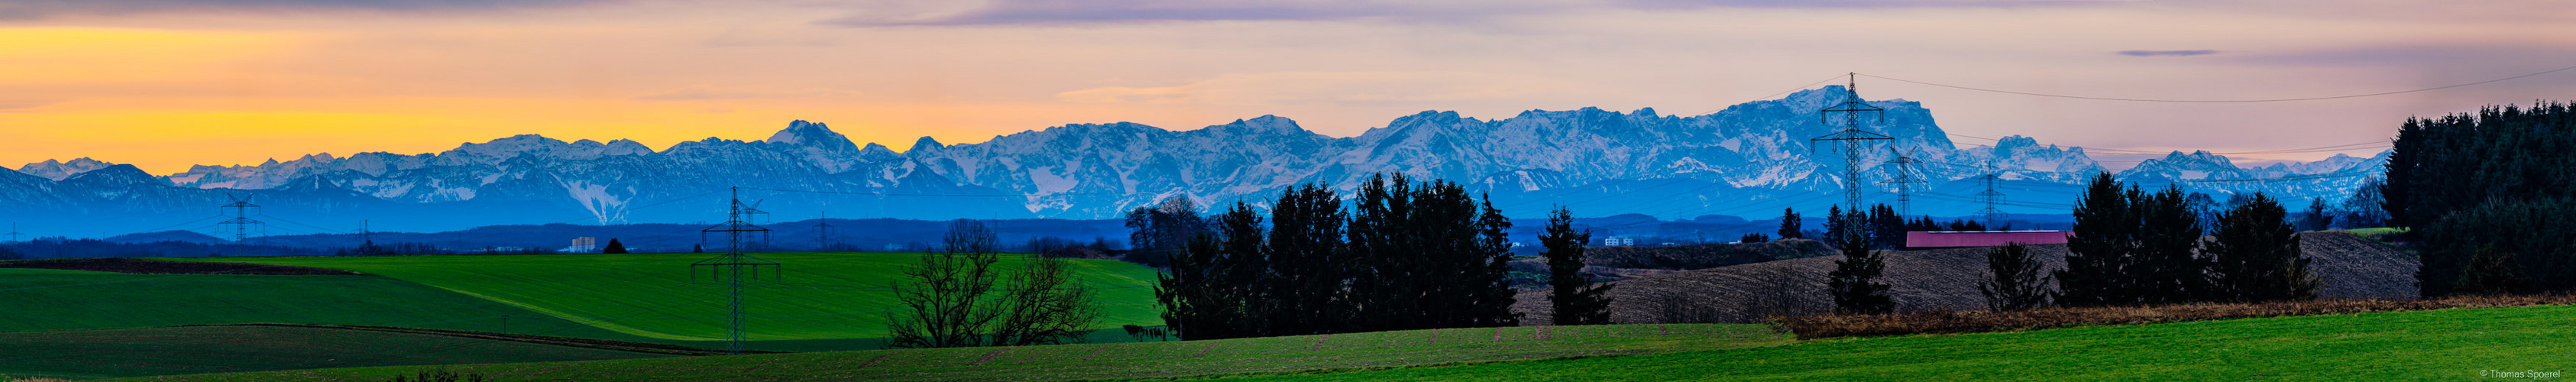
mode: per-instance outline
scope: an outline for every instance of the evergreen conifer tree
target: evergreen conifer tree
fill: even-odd
[[[2059,287],[2054,301],[2063,306],[2106,306],[2134,304],[2139,301],[2125,293],[2128,289],[2121,282],[2128,270],[2137,224],[2129,205],[2129,195],[2138,193],[2133,189],[2126,189],[2108,173],[2099,173],[2089,182],[2072,213],[2075,220],[2067,244],[2070,253],[2066,257],[2066,268],[2053,273]]]
[[[2119,275],[2127,279],[2128,295],[2145,304],[2163,304],[2200,301],[2208,296],[2208,271],[2212,264],[2197,251],[2207,231],[2201,223],[2206,214],[2190,200],[2190,196],[2175,186],[2151,194],[2131,195],[2130,204],[2138,225],[2130,264],[2135,270]]]
[[[1784,208],[1779,227],[1776,233],[1779,239],[1789,239],[1802,238],[1802,219],[1796,211],[1792,208]]]
[[[2305,215],[2301,217],[2298,229],[2302,231],[2318,231],[2331,229],[2335,214],[2331,208],[2325,202],[2323,198],[2312,198],[2309,207],[2304,211]]]
[[[1275,275],[1266,282],[1269,295],[1281,301],[1269,320],[1276,335],[1298,335],[1331,333],[1345,329],[1352,309],[1344,287],[1351,277],[1345,249],[1341,244],[1347,215],[1341,207],[1338,195],[1325,185],[1310,183],[1286,190],[1274,204],[1267,253]]]
[[[1979,290],[1986,299],[1989,309],[1996,311],[2011,311],[2031,309],[2047,305],[2049,277],[2042,269],[2045,265],[2030,253],[2027,246],[2020,243],[2009,243],[2005,246],[1995,247],[1986,253],[1990,278],[1980,282]]]
[[[1844,257],[1836,263],[1836,268],[1827,274],[1826,285],[1836,304],[1836,312],[1842,314],[1883,314],[1893,312],[1895,304],[1887,292],[1889,285],[1878,281],[1885,268],[1884,256],[1870,248],[1873,232],[1859,223],[1867,219],[1865,214],[1856,211],[1829,218],[1828,230],[1836,231],[1829,235]]]
[[[1217,256],[1211,264],[1216,274],[1214,288],[1219,297],[1233,301],[1237,304],[1229,319],[1236,326],[1225,330],[1237,337],[1256,337],[1276,335],[1269,332],[1271,325],[1267,320],[1277,306],[1278,299],[1266,293],[1271,277],[1265,242],[1266,236],[1261,211],[1247,203],[1238,201],[1216,219],[1217,235],[1222,242]]]
[[[2522,281],[2522,276],[2518,265],[2514,263],[2515,255],[2497,249],[2492,245],[2481,247],[2468,261],[2467,269],[2461,273],[2454,290],[2456,295],[2507,295],[2521,292],[2526,286]]]
[[[1543,254],[1550,269],[1551,302],[1553,310],[1552,321],[1553,325],[1598,325],[1610,323],[1610,298],[1606,295],[1611,285],[1594,283],[1582,271],[1585,265],[1584,244],[1590,241],[1589,230],[1577,231],[1571,225],[1572,219],[1570,210],[1560,206],[1551,212],[1549,221],[1540,238],[1545,250]]]
[[[2212,283],[2212,300],[2236,302],[2268,302],[2314,299],[2320,282],[2309,269],[2310,260],[2301,255],[2298,233],[2285,222],[2286,211],[2275,200],[2257,192],[2251,201],[2221,214],[2213,240],[2209,241],[2204,249],[2213,261],[2210,276]]]
[[[1840,243],[1846,240],[1844,234],[1857,229],[1856,225],[1862,220],[1857,218],[1847,219],[1847,214],[1837,206],[1829,206],[1828,214],[1823,231],[1819,240],[1824,241],[1832,245],[1840,245],[1835,243]],[[1860,243],[1865,246],[1870,243]],[[1852,211],[1856,213],[1860,211]]]

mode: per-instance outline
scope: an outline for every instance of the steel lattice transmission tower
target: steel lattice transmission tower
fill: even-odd
[[[759,267],[769,267],[773,272],[772,281],[784,277],[780,263],[743,253],[743,236],[748,233],[756,232],[766,238],[770,230],[744,221],[749,208],[739,200],[739,187],[733,187],[733,197],[729,202],[727,222],[702,230],[702,244],[709,233],[723,232],[728,236],[727,253],[691,264],[691,278],[693,282],[698,280],[698,269],[708,269],[711,279],[724,282],[728,289],[728,354],[741,354],[744,337],[742,329],[742,289],[746,277],[757,278]],[[751,268],[746,276],[745,268]]]
[[[18,222],[12,222],[12,231],[6,234],[11,237],[10,238],[9,242],[18,242],[23,233],[18,231]]]
[[[1984,187],[1984,191],[1977,194],[1984,206],[1977,214],[1985,221],[1985,225],[1988,230],[2000,230],[2003,213],[1998,207],[2004,195],[1996,190],[2000,172],[1990,161],[1985,165],[1987,172],[1979,177],[1981,182]]]
[[[235,229],[235,244],[247,244],[246,240],[249,236],[249,226],[257,225],[263,228],[263,233],[266,226],[264,222],[248,218],[253,215],[250,211],[261,207],[248,201],[256,194],[236,196],[230,193],[225,194],[235,202],[219,207],[232,210],[236,218],[218,223],[218,225],[233,225]]]
[[[818,252],[828,250],[832,241],[830,233],[832,226],[828,221],[828,210],[820,213],[815,229],[816,229],[815,247]]]
[[[1892,184],[1898,189],[1899,215],[1911,215],[1910,203],[1911,195],[1914,191],[1914,185],[1927,183],[1913,171],[1912,165],[1921,162],[1908,153],[1898,152],[1891,148],[1891,152],[1896,157],[1890,163],[1896,166],[1890,180],[1881,182]]]
[[[1860,167],[1862,146],[1869,141],[1894,139],[1889,136],[1860,129],[1861,113],[1872,113],[1878,121],[1884,121],[1883,109],[1862,102],[1856,91],[1856,73],[1850,73],[1846,84],[1847,96],[1845,101],[1820,111],[1820,122],[1830,120],[1833,113],[1844,113],[1844,129],[1833,133],[1811,139],[1811,141],[1838,141],[1842,143],[1846,168],[1845,175],[1842,180],[1846,188],[1845,203],[1850,211],[1863,211],[1861,204]]]

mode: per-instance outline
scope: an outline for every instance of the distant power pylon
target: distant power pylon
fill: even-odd
[[[261,221],[249,219],[248,216],[254,215],[248,211],[261,207],[248,201],[255,195],[245,195],[237,196],[227,193],[225,194],[235,202],[220,207],[232,209],[236,217],[233,219],[218,223],[218,225],[233,225],[235,229],[235,243],[247,245],[248,227],[252,225],[259,225],[265,231],[266,223]]]
[[[20,236],[24,234],[18,231],[18,222],[12,222],[11,232],[7,233],[8,236],[10,236],[10,242],[16,242],[21,241]]]
[[[1845,102],[1820,110],[1820,120],[1827,119],[1834,113],[1844,113],[1844,129],[1833,133],[1811,139],[1811,141],[1837,141],[1842,142],[1847,171],[1842,181],[1846,187],[1845,204],[1849,207],[1848,211],[1865,211],[1860,204],[1862,189],[1858,181],[1861,175],[1861,148],[1868,141],[1894,139],[1889,136],[1860,129],[1860,113],[1875,113],[1876,119],[1884,121],[1883,109],[1869,105],[1861,100],[1856,91],[1856,72],[1847,81],[1847,96]]]
[[[828,250],[832,241],[829,231],[832,226],[828,221],[828,211],[823,211],[819,216],[816,226],[815,249],[819,252]]]
[[[2001,230],[2001,220],[2004,214],[1998,207],[2004,195],[1996,190],[2000,172],[1990,161],[1985,166],[1988,172],[1980,176],[1980,181],[1984,187],[1984,191],[1976,194],[1985,206],[1978,213],[1985,222],[1985,227],[1989,230]]]
[[[754,224],[765,224],[769,217],[770,212],[759,209],[760,205],[765,202],[764,198],[753,202],[741,210],[745,217],[745,221]]]
[[[707,233],[722,232],[728,235],[727,253],[691,264],[691,281],[697,280],[697,270],[702,267],[708,269],[712,279],[726,282],[728,289],[728,354],[738,354],[743,350],[742,311],[742,289],[745,277],[757,277],[758,267],[768,267],[774,271],[772,281],[784,277],[780,263],[743,253],[744,233],[757,232],[766,238],[770,230],[745,221],[746,210],[752,210],[739,200],[739,186],[732,189],[734,196],[729,202],[728,221],[702,230],[702,244]],[[747,267],[752,269],[748,276],[743,271]]]
[[[1891,148],[1891,152],[1896,156],[1890,163],[1896,165],[1895,174],[1891,175],[1891,179],[1883,182],[1894,184],[1898,190],[1899,215],[1911,215],[1910,203],[1911,195],[1915,184],[1926,183],[1922,178],[1914,174],[1912,164],[1921,162],[1908,153],[1898,152]]]

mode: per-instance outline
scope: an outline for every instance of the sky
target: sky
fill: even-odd
[[[2089,97],[2197,100],[2307,98],[2412,90],[2505,78],[2576,65],[2576,8],[2552,1],[2140,1],[1818,0],[1170,1],[502,0],[11,0],[0,3],[0,165],[89,157],[169,175],[193,165],[254,164],[315,153],[428,153],[522,133],[571,140],[633,139],[655,148],[708,137],[759,140],[797,120],[824,122],[853,139],[903,150],[922,135],[955,144],[1070,123],[1135,122],[1182,131],[1270,114],[1290,118],[1316,133],[1349,137],[1418,111],[1441,110],[1496,120],[1528,110],[1653,108],[1665,115],[1701,115],[1856,72],[1863,97],[1922,101],[1947,131],[1969,137],[2031,136],[2045,144],[2138,150],[2259,151],[2386,141],[2404,119],[2576,96],[2576,69],[2474,86],[2381,96],[2293,102],[2209,103],[2103,101],[1982,92],[1899,81]],[[2237,156],[2243,160],[2314,160],[2340,152],[2365,157],[2379,148]],[[2108,167],[2125,168],[2143,156],[2096,154]]]

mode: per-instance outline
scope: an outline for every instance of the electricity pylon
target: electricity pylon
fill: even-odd
[[[815,247],[817,252],[827,251],[832,241],[829,233],[832,226],[828,221],[828,212],[826,211],[821,213],[816,226],[816,230]]]
[[[698,268],[707,268],[712,279],[725,282],[728,289],[728,354],[739,354],[743,350],[742,311],[742,288],[746,277],[757,277],[759,267],[768,267],[773,270],[773,281],[783,277],[783,271],[780,263],[743,253],[744,233],[757,232],[766,237],[770,230],[745,221],[747,206],[739,200],[739,187],[733,187],[734,197],[730,200],[727,222],[702,230],[702,243],[707,233],[723,232],[728,235],[727,254],[691,263],[691,277],[693,282],[697,280]],[[752,268],[748,276],[744,271],[745,267]]]
[[[246,245],[250,225],[258,225],[264,228],[266,223],[261,221],[247,218],[252,215],[248,211],[261,207],[248,201],[255,195],[246,195],[236,196],[230,193],[225,194],[235,202],[219,207],[232,209],[236,217],[226,221],[218,223],[218,225],[235,225],[235,245]]]
[[[1890,152],[1896,156],[1890,163],[1896,165],[1895,174],[1891,175],[1891,179],[1883,182],[1894,184],[1898,191],[1899,215],[1911,215],[1910,201],[1914,185],[1925,183],[1922,178],[1914,174],[1912,164],[1921,162],[1910,154],[1896,151],[1892,147]]]
[[[1833,133],[1811,139],[1811,141],[1838,141],[1842,143],[1847,172],[1842,180],[1845,186],[1845,203],[1851,211],[1865,211],[1861,205],[1861,187],[1858,181],[1861,175],[1861,147],[1869,141],[1894,139],[1889,136],[1860,129],[1861,113],[1873,113],[1880,122],[1884,120],[1883,109],[1862,102],[1856,91],[1856,72],[1847,81],[1845,102],[1820,110],[1820,122],[1828,120],[1833,113],[1844,113],[1844,129]]]
[[[1999,178],[2000,170],[1996,169],[1993,162],[1986,163],[1987,173],[1980,176],[1980,180],[1984,187],[1984,191],[1976,194],[1981,200],[1985,207],[1977,213],[1985,220],[1985,225],[1988,230],[2001,230],[2001,220],[2003,213],[1998,207],[2003,196],[1996,188]]]

